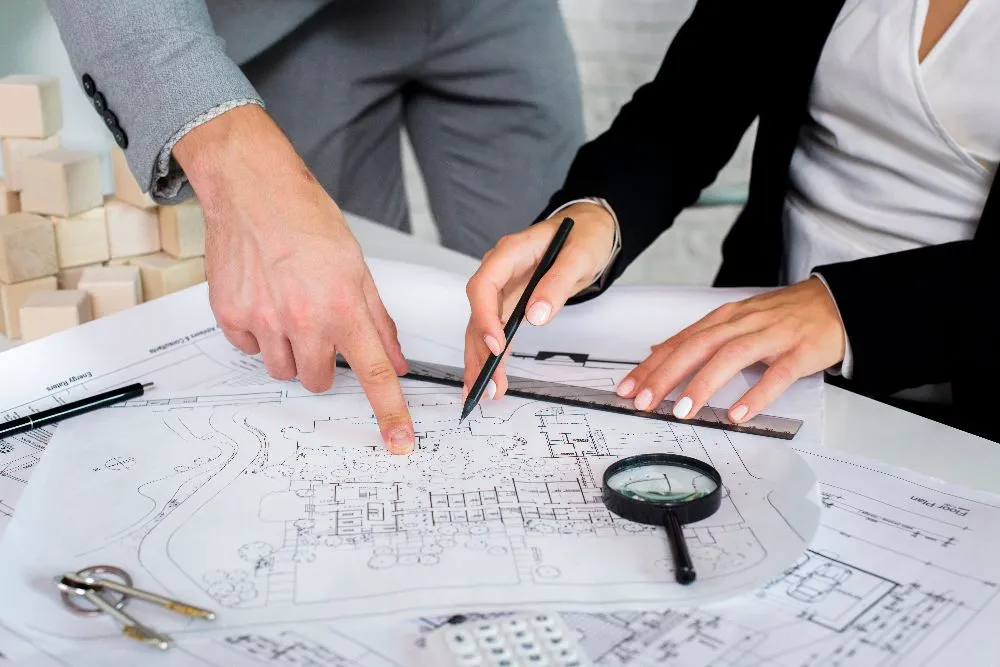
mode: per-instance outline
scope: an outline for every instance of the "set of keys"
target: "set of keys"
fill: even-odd
[[[176,613],[189,617],[212,621],[217,617],[214,612],[191,605],[134,587],[132,578],[124,569],[106,565],[99,565],[64,574],[57,581],[63,603],[74,613],[85,616],[107,614],[122,625],[122,634],[129,638],[162,650],[169,649],[173,644],[172,638],[138,621],[123,610],[127,603],[133,598],[158,605]]]

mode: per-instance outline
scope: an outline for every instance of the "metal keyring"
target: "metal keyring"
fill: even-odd
[[[99,565],[86,568],[76,573],[83,578],[98,578],[94,575],[109,575],[118,579],[125,585],[129,587],[133,587],[133,581],[130,575],[123,569],[108,565]],[[104,613],[99,609],[95,608],[84,600],[82,607],[79,598],[65,591],[61,591],[60,596],[63,602],[73,613],[84,616],[95,616]],[[105,591],[102,595],[119,610],[123,609],[129,600],[128,596],[112,591]]]

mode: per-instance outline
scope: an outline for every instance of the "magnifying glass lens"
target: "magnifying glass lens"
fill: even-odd
[[[638,455],[617,461],[606,469],[603,480],[602,500],[610,511],[625,519],[649,525],[662,525],[667,533],[673,553],[675,576],[680,584],[691,584],[696,576],[693,563],[685,541],[682,526],[705,519],[720,508],[723,481],[721,475],[709,463],[679,454],[658,453]]]
[[[663,464],[650,464],[624,469],[613,474],[607,480],[607,484],[611,489],[628,498],[658,505],[674,505],[706,497],[718,489],[717,482],[699,471],[686,466]]]

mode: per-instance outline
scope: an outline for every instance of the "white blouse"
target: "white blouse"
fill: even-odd
[[[973,238],[1000,156],[1000,1],[971,0],[921,64],[917,57],[929,0],[847,0],[823,51],[814,80],[810,101],[811,122],[803,128],[790,168],[791,190],[786,199],[784,220],[786,245],[785,280],[792,283],[808,277],[814,266]]]
[[[921,63],[918,56],[929,0],[846,0],[821,54],[813,82],[809,104],[810,120],[802,129],[790,166],[790,190],[785,199],[783,220],[786,252],[782,278],[785,283],[802,281],[816,266],[973,238],[1000,159],[1000,0],[971,0]],[[849,340],[847,354],[840,370],[850,378],[852,362]]]
[[[804,280],[815,266],[973,238],[1000,156],[1000,1],[971,0],[922,62],[917,61],[929,0],[847,0],[821,54],[810,97],[810,122],[802,129],[790,168],[791,189],[785,200],[784,217],[786,252],[783,279],[788,283]],[[852,362],[849,345],[842,372],[850,378]]]

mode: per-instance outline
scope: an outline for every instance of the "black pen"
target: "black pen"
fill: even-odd
[[[481,397],[511,342],[525,314],[528,302],[537,284],[552,266],[565,243],[574,224],[571,218],[565,217],[526,286],[518,302],[504,328],[505,342],[504,348],[499,355],[490,354],[466,399],[460,419],[460,423],[469,415],[478,403]]]
[[[22,433],[107,406],[137,397],[142,396],[146,390],[154,385],[150,383],[136,383],[35,413],[30,415],[14,419],[0,424],[0,439]]]

